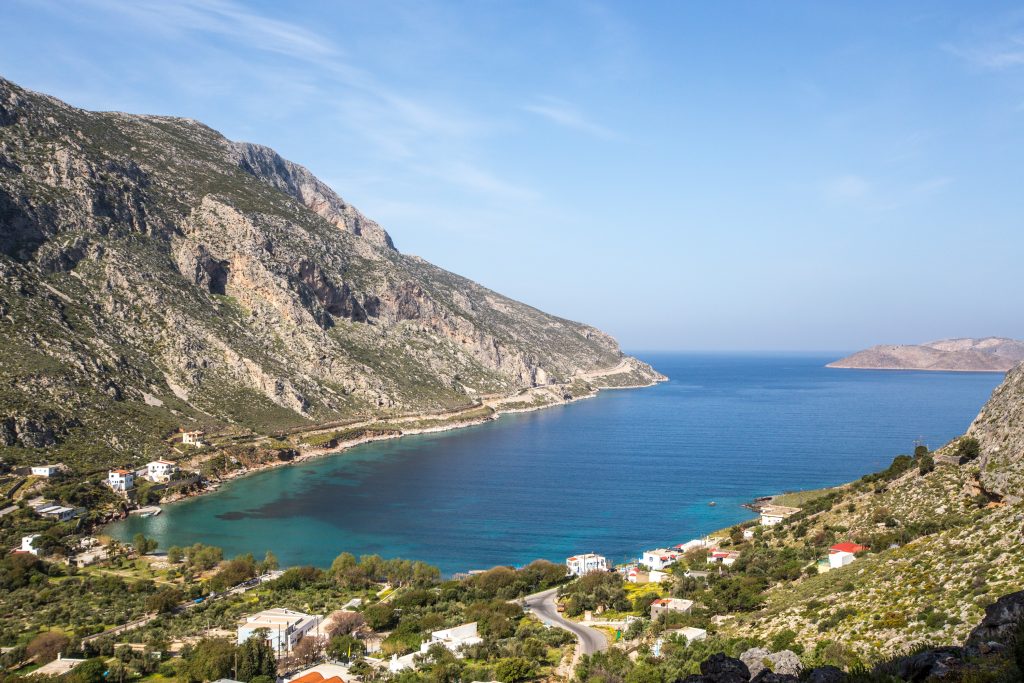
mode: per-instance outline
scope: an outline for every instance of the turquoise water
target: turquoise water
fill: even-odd
[[[328,565],[340,551],[427,560],[447,573],[502,564],[520,564],[539,557],[560,561],[572,553],[596,551],[619,562],[657,544],[676,543],[751,517],[739,504],[760,495],[841,483],[886,466],[896,454],[911,451],[917,438],[934,447],[963,432],[1002,376],[995,374],[852,371],[823,368],[835,355],[740,355],[640,354],[672,380],[651,388],[603,392],[596,398],[536,412],[504,416],[496,422],[455,431],[363,445],[340,454],[261,473],[225,484],[217,493],[165,506],[162,516],[113,524],[109,532],[125,539],[140,531],[157,538],[162,548],[199,541],[223,547],[228,555],[272,549],[284,564]]]

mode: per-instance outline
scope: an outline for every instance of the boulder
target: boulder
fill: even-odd
[[[1024,622],[1024,590],[1003,596],[986,608],[984,617],[978,626],[973,629],[967,639],[966,646],[972,648],[979,648],[984,645],[990,646],[991,642],[1005,644],[1010,642],[1019,625]]]
[[[757,675],[767,668],[765,663],[771,655],[770,651],[764,648],[754,647],[745,651],[740,655],[740,659],[747,667],[752,677],[757,677]]]
[[[728,656],[723,653],[716,653],[700,664],[702,679],[708,683],[748,683],[750,679],[750,671],[743,661]]]
[[[792,674],[786,674],[776,673],[767,669],[764,669],[752,679],[751,683],[799,683],[799,677]]]
[[[902,657],[877,665],[874,670],[875,675],[887,675],[894,676],[909,683],[916,683],[926,681],[952,679],[956,671],[962,669],[964,665],[964,649],[957,647],[941,647]]]
[[[785,675],[798,676],[802,669],[802,665],[797,654],[789,650],[783,650],[768,656],[771,663],[771,670],[776,673]]]
[[[811,670],[805,680],[805,683],[843,683],[847,678],[847,674],[837,667],[826,665],[827,666],[817,667]]]

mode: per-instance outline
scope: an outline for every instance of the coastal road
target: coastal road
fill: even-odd
[[[575,659],[584,654],[591,654],[608,649],[608,642],[605,633],[565,619],[558,613],[555,601],[557,589],[550,589],[545,591],[528,596],[523,599],[524,606],[543,622],[571,632],[576,636],[579,646],[576,651]]]

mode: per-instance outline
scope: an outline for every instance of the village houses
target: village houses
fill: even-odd
[[[592,572],[599,571],[604,572],[608,571],[608,563],[606,557],[592,553],[570,556],[566,559],[566,563],[568,574],[579,577]]]

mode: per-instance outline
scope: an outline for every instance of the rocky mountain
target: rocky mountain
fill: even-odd
[[[262,433],[355,418],[446,410],[471,405],[484,395],[514,395],[528,387],[572,382],[581,377],[600,387],[604,370],[616,369],[609,384],[647,384],[660,378],[652,368],[623,354],[612,338],[593,327],[551,316],[396,249],[390,236],[304,168],[259,145],[231,141],[205,125],[188,119],[84,111],[0,79],[0,443],[8,460],[65,459],[102,465],[164,448],[166,436],[180,427]]]
[[[1024,342],[1006,338],[991,337],[980,339],[964,338],[940,340],[917,345],[877,345],[826,365],[833,368],[910,370],[992,372],[1005,372],[1024,359]]]

